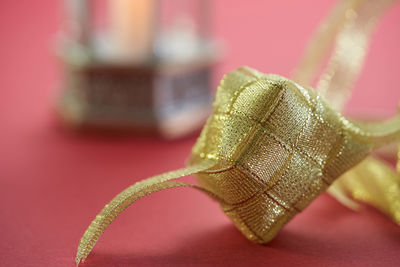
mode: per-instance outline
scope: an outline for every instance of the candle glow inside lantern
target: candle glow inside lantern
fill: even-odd
[[[65,69],[65,82],[60,104],[60,112],[65,121],[78,128],[131,129],[145,132],[150,131],[157,132],[166,137],[178,137],[199,128],[209,114],[211,101],[210,82],[212,67],[218,57],[216,45],[209,36],[209,4],[206,0],[66,0],[67,18],[58,51]]]

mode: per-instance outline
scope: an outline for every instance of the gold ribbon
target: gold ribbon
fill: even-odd
[[[76,258],[77,264],[85,260],[101,235],[112,221],[124,210],[136,200],[152,193],[169,188],[184,186],[195,188],[207,194],[219,203],[222,209],[244,235],[254,242],[265,243],[272,239],[290,219],[305,208],[343,174],[347,172],[339,181],[336,191],[343,196],[348,191],[356,198],[366,201],[398,220],[398,185],[392,188],[398,176],[384,167],[380,166],[380,162],[363,161],[374,149],[400,139],[400,116],[381,123],[364,123],[352,121],[344,117],[313,89],[274,74],[263,74],[246,66],[226,75],[222,80],[215,97],[213,111],[194,147],[186,168],[166,173],[138,182],[117,195],[100,213],[91,224],[81,239]],[[178,177],[194,174],[201,186],[175,181]],[[343,30],[335,26],[333,31],[328,30],[328,36]],[[362,7],[368,1],[343,1],[355,3]],[[307,75],[300,74],[298,80],[303,80],[307,85]],[[370,184],[364,183],[365,173],[369,174]],[[372,189],[380,188],[379,199]],[[338,15],[337,23],[342,25],[343,17]],[[310,60],[314,62],[319,56],[309,55]],[[325,92],[330,92],[335,86],[327,86]],[[335,85],[335,79],[331,74],[330,82]],[[301,67],[309,72],[313,67]],[[379,173],[373,173],[367,168],[372,168]],[[347,77],[346,81],[354,79]],[[344,92],[338,92],[339,97]],[[380,176],[382,180],[374,179]]]
[[[331,194],[340,199],[338,200],[351,208],[356,210],[360,209],[360,205],[352,200],[353,199],[370,205],[376,208],[391,218],[396,223],[400,225],[400,174],[395,172],[392,168],[380,160],[372,157],[368,157],[357,166],[347,173],[341,176],[334,184],[335,186],[330,188]],[[353,197],[351,199],[347,197],[349,196]]]
[[[304,56],[294,76],[295,80],[303,84],[311,84],[314,76],[317,72],[331,44],[334,43],[333,51],[326,67],[317,84],[317,90],[324,95],[333,107],[341,112],[351,94],[351,89],[362,68],[371,35],[377,23],[378,19],[396,0],[347,0],[339,3],[333,10],[312,39]],[[352,209],[357,210],[361,207],[355,200],[369,204],[391,217],[394,222],[400,225],[400,171],[396,172],[386,163],[374,157],[368,157],[367,159],[338,179],[328,190],[338,201]]]
[[[371,36],[380,16],[398,0],[341,0],[321,25],[311,40],[301,61],[294,74],[293,80],[301,84],[311,85],[313,81],[333,44],[333,50],[326,66],[316,86],[316,90],[327,99],[334,108],[341,111],[346,103],[351,94],[351,89],[362,68],[370,40]]]
[[[182,169],[175,170],[152,177],[139,182],[129,187],[116,196],[110,203],[106,205],[89,226],[82,238],[79,245],[76,257],[76,263],[78,264],[88,256],[98,239],[113,220],[123,211],[137,200],[145,196],[155,192],[170,188],[181,187],[191,187],[206,193],[207,194],[218,201],[223,202],[223,200],[218,198],[217,196],[203,188],[198,186],[182,182],[172,181],[171,180],[205,171],[215,165],[215,162],[211,160],[206,160]]]

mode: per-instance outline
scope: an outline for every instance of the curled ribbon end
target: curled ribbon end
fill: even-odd
[[[172,171],[143,180],[129,187],[116,196],[110,203],[105,206],[92,222],[82,237],[77,250],[76,260],[76,266],[83,263],[92,250],[98,240],[107,228],[118,215],[137,200],[155,192],[170,188],[186,186],[187,187],[192,187],[208,194],[212,197],[217,198],[212,193],[202,188],[195,185],[170,180],[197,173],[208,169],[215,165],[215,162],[211,160],[205,160],[185,168]]]
[[[77,267],[78,267],[81,262],[84,262],[84,260],[83,260],[79,257],[77,256],[75,260],[76,264]]]
[[[87,257],[90,253],[92,248],[86,249],[86,253],[85,250],[85,245],[83,241],[83,239],[86,235],[86,232],[83,238],[82,236],[82,238],[78,247],[75,259],[75,262],[77,267],[82,263],[84,263]]]

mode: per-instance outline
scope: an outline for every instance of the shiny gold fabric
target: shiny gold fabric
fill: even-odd
[[[76,258],[77,264],[85,260],[101,235],[112,221],[126,208],[139,198],[164,189],[181,186],[192,187],[206,193],[220,204],[222,209],[244,235],[254,242],[265,243],[272,239],[290,219],[305,208],[336,180],[334,191],[338,199],[350,206],[357,206],[347,197],[347,193],[357,200],[362,200],[376,207],[398,221],[399,217],[399,175],[379,161],[367,158],[374,149],[395,141],[400,141],[400,116],[382,123],[368,124],[352,121],[344,117],[321,95],[312,88],[297,83],[277,75],[263,74],[247,67],[243,67],[226,75],[221,82],[216,94],[213,111],[194,147],[186,168],[159,175],[142,181],[131,186],[118,195],[104,208],[91,224],[80,241]],[[194,185],[172,180],[193,173],[201,186]],[[349,0],[346,7],[339,9],[344,12],[356,6],[366,5],[367,1],[353,1]],[[329,96],[328,92],[334,92],[335,86],[329,86],[321,93]],[[331,101],[335,107],[340,108],[343,101]],[[298,75],[298,80],[307,80],[307,75]],[[314,60],[317,56],[310,55],[310,59]],[[341,97],[344,91],[336,93]],[[303,67],[308,71],[313,67]],[[346,76],[345,81],[353,80]]]
[[[106,205],[100,213],[96,217],[86,231],[80,242],[76,257],[76,263],[78,264],[85,259],[92,249],[100,236],[114,219],[123,211],[137,200],[145,196],[158,191],[170,188],[186,186],[201,190],[210,196],[216,198],[216,196],[204,189],[195,185],[170,180],[207,170],[215,165],[215,161],[205,160],[183,169],[179,169],[149,178],[135,184],[129,187],[116,196],[110,203]],[[223,200],[217,199],[220,203]]]
[[[327,17],[311,40],[301,61],[294,74],[293,79],[300,84],[311,85],[319,72],[320,68],[323,67],[323,72],[320,76],[316,84],[316,89],[321,95],[325,96],[329,103],[336,109],[341,111],[345,105],[351,94],[351,90],[362,68],[363,64],[370,40],[371,36],[381,14],[399,0],[341,0]],[[323,64],[330,50],[332,50],[328,62],[325,67]]]
[[[391,218],[396,223],[400,225],[400,173],[394,171],[392,167],[379,160],[372,157],[368,157],[357,166],[351,170],[351,172],[346,173],[335,182],[331,193],[336,197],[338,193],[340,200],[342,194],[348,194],[352,199],[344,198],[344,204],[356,210],[361,208],[358,202],[360,202],[368,204],[376,208]],[[351,199],[359,201],[357,202],[352,202]]]
[[[194,147],[187,168],[160,175],[140,182],[128,188],[112,200],[101,212],[92,223],[84,235],[78,248],[77,263],[85,259],[102,233],[117,215],[136,200],[151,193],[168,188],[187,185],[182,183],[167,181],[186,175],[195,174],[202,187],[197,187],[212,196],[220,203],[223,210],[246,237],[255,242],[264,243],[272,239],[287,222],[327,188],[338,177],[364,159],[373,149],[400,138],[400,117],[378,124],[363,124],[350,121],[339,114],[312,88],[304,87],[277,75],[265,75],[247,67],[243,67],[225,76],[216,94],[213,113],[206,124]]]
[[[368,49],[370,37],[380,16],[398,0],[346,0],[340,2],[332,11],[311,40],[307,50],[295,73],[294,78],[297,82],[304,84],[311,84],[323,61],[332,43],[334,44],[332,53],[325,68],[318,81],[316,87],[320,94],[324,96],[335,109],[342,111],[348,99],[351,95],[351,89],[362,68],[365,56]],[[358,166],[349,171],[334,183],[328,190],[338,201],[352,209],[356,210],[360,208],[359,202],[363,202],[377,208],[388,215],[395,222],[399,224],[400,200],[400,174],[395,172],[391,166],[375,157],[369,157]]]
[[[375,148],[393,140],[400,135],[400,118],[377,125],[356,123],[347,120],[329,106],[312,88],[303,87],[278,75],[265,75],[248,68],[242,68],[227,75],[222,81],[215,98],[214,113],[204,128],[194,148],[190,163],[195,163],[204,159],[217,159],[217,169],[224,169],[229,171],[196,175],[202,186],[225,200],[229,204],[222,207],[224,211],[241,231],[251,240],[262,243],[267,242],[274,237],[284,224],[305,207],[337,178],[362,160]]]

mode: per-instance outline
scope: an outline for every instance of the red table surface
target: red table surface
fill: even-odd
[[[60,1],[2,0],[0,4],[0,252],[0,266],[74,266],[75,251],[81,236],[90,222],[107,201],[127,186],[143,178],[182,166],[196,137],[169,142],[147,137],[133,137],[119,138],[93,135],[85,136],[73,134],[58,126],[52,112],[52,102],[61,84],[59,66],[51,51],[62,18]],[[400,254],[400,228],[379,213],[368,208],[358,213],[348,210],[327,195],[322,195],[307,209],[288,224],[275,240],[266,245],[256,245],[245,239],[220,210],[217,204],[199,192],[188,189],[172,189],[141,200],[121,215],[106,232],[94,249],[84,266],[129,266],[192,265],[203,264],[232,266],[236,265],[323,266],[399,266]],[[334,1],[239,1],[217,0],[213,10],[215,34],[223,39],[229,48],[226,59],[216,67],[215,84],[222,74],[244,64],[255,67],[264,72],[272,72],[288,76],[299,59],[308,39],[317,25],[333,5]],[[350,103],[351,110],[377,112],[387,115],[394,113],[400,97],[398,82],[400,51],[400,6],[396,5],[383,19],[375,35],[367,65],[356,86],[354,99]]]

